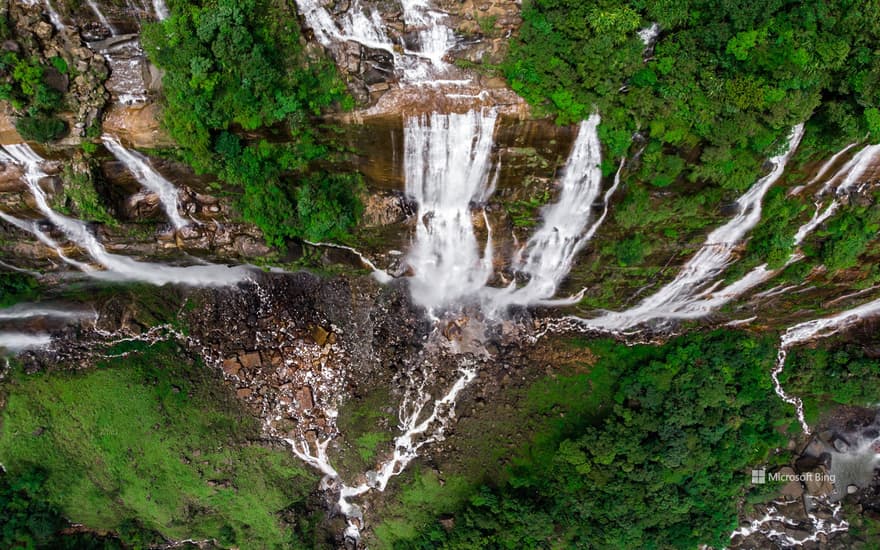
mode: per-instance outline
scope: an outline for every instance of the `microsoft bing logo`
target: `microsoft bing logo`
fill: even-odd
[[[752,484],[766,484],[766,471],[764,467],[760,469],[755,469],[751,470],[751,480]]]

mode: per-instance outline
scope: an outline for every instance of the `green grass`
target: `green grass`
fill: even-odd
[[[123,531],[123,539],[139,537],[130,533],[132,524],[173,539],[217,539],[223,547],[246,543],[249,548],[291,547],[294,539],[293,531],[282,523],[280,513],[302,508],[304,496],[312,488],[315,478],[287,452],[274,450],[251,442],[260,434],[256,420],[244,413],[226,388],[202,364],[185,360],[174,343],[161,343],[141,352],[102,363],[95,369],[82,372],[60,372],[25,375],[17,371],[7,386],[7,404],[0,433],[0,459],[12,476],[38,465],[46,470],[45,499],[62,510],[69,519],[95,529]]]
[[[449,476],[441,479],[435,471],[426,469],[415,469],[407,475],[408,479],[399,496],[397,512],[394,516],[386,519],[376,527],[374,533],[377,540],[375,547],[379,549],[392,548],[396,541],[410,539],[421,533],[422,526],[428,523],[437,516],[454,512],[473,489],[472,483],[461,476]]]

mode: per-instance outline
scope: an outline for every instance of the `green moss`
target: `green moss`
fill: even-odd
[[[85,172],[74,170],[70,165],[66,165],[63,174],[63,188],[62,193],[54,198],[55,203],[59,210],[76,215],[80,219],[99,222],[114,227],[120,224],[109,211],[104,201],[95,188],[94,174],[90,170]]]

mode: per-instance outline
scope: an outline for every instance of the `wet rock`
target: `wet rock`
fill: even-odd
[[[785,484],[780,491],[782,495],[791,499],[800,499],[804,492],[803,487],[799,481],[791,481]],[[784,477],[794,477],[796,474],[794,470],[790,467],[784,467],[779,470],[779,474]]]
[[[361,224],[365,227],[369,227],[384,226],[402,222],[406,219],[407,215],[402,204],[401,197],[395,194],[369,193],[365,193],[363,199],[364,206],[365,208]]]
[[[829,476],[824,468],[819,469],[808,473],[805,480],[806,492],[814,496],[828,496],[832,494],[834,488]]]
[[[301,410],[307,410],[305,411],[311,410],[314,406],[313,396],[311,388],[307,386],[303,386],[297,390],[296,395],[296,400]]]
[[[311,328],[311,335],[313,340],[320,346],[324,346],[327,341],[329,334],[329,332],[320,325],[316,325]]]
[[[51,39],[54,33],[54,28],[50,23],[43,21],[39,21],[33,28],[34,32],[39,39],[45,42]]]
[[[261,364],[261,360],[259,352],[249,352],[251,353],[246,353],[239,356],[239,360],[242,366],[246,369],[251,369],[258,368]]]

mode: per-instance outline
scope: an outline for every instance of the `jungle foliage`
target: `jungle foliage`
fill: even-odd
[[[773,390],[767,373],[775,358],[775,340],[722,331],[678,338],[663,346],[626,346],[606,341],[590,342],[590,349],[602,357],[592,368],[607,369],[617,375],[608,413],[581,426],[578,417],[566,417],[565,422],[574,429],[554,441],[545,440],[535,448],[522,450],[506,482],[474,490],[464,508],[455,514],[452,529],[438,523],[415,538],[394,544],[399,548],[692,548],[700,544],[723,545],[737,521],[736,502],[746,494],[746,467],[772,458],[769,451],[784,442],[777,426],[787,424],[792,418],[780,401],[772,398]]]
[[[305,50],[293,1],[277,0],[170,1],[171,16],[162,22],[145,27],[142,40],[151,60],[166,71],[163,81],[165,98],[164,125],[183,150],[185,159],[200,173],[212,173],[239,190],[239,206],[244,219],[260,226],[270,244],[280,245],[286,238],[299,237],[318,240],[343,237],[359,216],[361,207],[355,195],[361,180],[354,174],[333,172],[332,162],[339,151],[327,140],[320,138],[315,117],[333,105],[347,107],[351,101],[332,63]]]
[[[541,112],[555,115],[562,124],[584,119],[596,108],[603,114],[602,137],[614,157],[624,155],[630,147],[632,134],[639,131],[647,140],[638,177],[662,188],[677,180],[707,180],[728,189],[742,190],[755,180],[765,159],[780,148],[792,126],[809,118],[808,133],[829,148],[870,135],[872,141],[880,140],[880,59],[875,52],[880,33],[880,4],[867,0],[840,0],[833,2],[710,0],[636,0],[621,2],[609,0],[533,0],[524,5],[522,33],[514,43],[504,70],[513,88]],[[656,22],[661,30],[655,44],[647,48],[637,33]]]
[[[0,307],[7,307],[19,302],[35,299],[39,294],[39,283],[36,278],[26,273],[14,272],[0,272]]]
[[[0,55],[0,100],[8,101],[16,114],[15,127],[24,139],[42,142],[48,142],[61,138],[67,131],[67,124],[56,116],[63,106],[63,93],[51,85],[48,76],[52,72],[61,78],[69,72],[68,64],[60,57],[55,57],[49,60],[49,64],[43,64],[38,57],[30,57],[19,52],[17,48],[5,48]],[[0,39],[6,41],[14,38],[10,26],[8,15],[4,13],[0,18]]]

